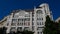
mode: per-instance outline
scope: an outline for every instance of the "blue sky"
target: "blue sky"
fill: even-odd
[[[48,3],[51,11],[53,12],[53,16],[54,20],[58,18],[59,16],[60,18],[60,0],[0,0],[0,20],[4,18],[4,17],[8,15],[13,11],[11,10],[20,9],[33,9],[34,6],[36,6],[36,7],[43,3]]]

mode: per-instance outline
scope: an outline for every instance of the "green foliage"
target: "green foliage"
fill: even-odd
[[[33,32],[31,31],[26,31],[28,30],[22,32],[24,33],[21,34],[33,34]]]
[[[59,19],[58,26],[57,34],[60,34],[60,21]]]
[[[2,27],[1,29],[0,27],[0,34],[6,34],[6,30],[7,28],[6,27]]]
[[[55,23],[55,22],[51,20],[49,16],[47,16],[46,19],[45,26],[43,32],[43,34],[57,34],[58,24],[59,23]]]

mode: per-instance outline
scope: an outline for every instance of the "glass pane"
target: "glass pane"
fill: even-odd
[[[22,30],[22,27],[18,27],[17,30],[20,31]]]
[[[17,29],[15,27],[11,27],[10,31],[15,31]]]

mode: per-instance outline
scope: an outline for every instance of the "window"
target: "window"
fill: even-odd
[[[43,20],[43,18],[37,18],[37,20]]]
[[[34,25],[34,22],[32,22],[32,25]]]
[[[24,30],[29,30],[29,27],[25,27]]]
[[[22,26],[23,24],[24,23],[19,23],[16,25]]]
[[[32,21],[34,21],[34,18],[32,18]]]
[[[42,32],[39,33],[42,34]]]
[[[43,18],[42,19],[43,21]]]
[[[12,19],[12,23],[16,23],[17,21],[17,19]]]
[[[34,30],[34,26],[33,25],[32,30]]]
[[[10,31],[15,31],[17,29],[15,27],[11,27]]]
[[[37,10],[37,14],[42,14],[42,10]]]
[[[38,32],[38,34],[42,34],[42,32]]]
[[[30,21],[30,18],[25,18],[25,21]]]
[[[18,19],[18,22],[20,22],[24,21],[24,19]]]
[[[37,22],[37,25],[42,25],[42,23],[41,22]]]
[[[18,19],[18,24],[16,25],[22,26],[23,24],[24,19]]]
[[[18,19],[18,21],[22,21],[22,19]]]
[[[22,31],[22,27],[18,27],[17,29],[18,31]]]
[[[40,21],[40,25],[43,25],[41,23]]]
[[[39,34],[39,32],[37,33]]]
[[[44,25],[43,21],[42,24],[43,25]]]
[[[39,28],[38,26],[37,30],[41,30],[40,26]]]
[[[41,20],[41,18],[37,18],[37,20]]]
[[[28,22],[28,26],[30,26],[30,22]]]
[[[17,19],[12,19],[12,21],[11,25],[15,26],[17,22]]]
[[[16,26],[16,23],[11,23],[12,26]]]
[[[44,25],[44,23],[42,22],[37,22],[37,25]]]
[[[37,22],[37,25],[39,25],[39,22]]]
[[[26,26],[30,26],[30,22],[29,21],[25,21],[24,24]]]

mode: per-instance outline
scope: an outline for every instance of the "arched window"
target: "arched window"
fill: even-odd
[[[42,10],[37,10],[37,14],[42,14],[43,13]]]

